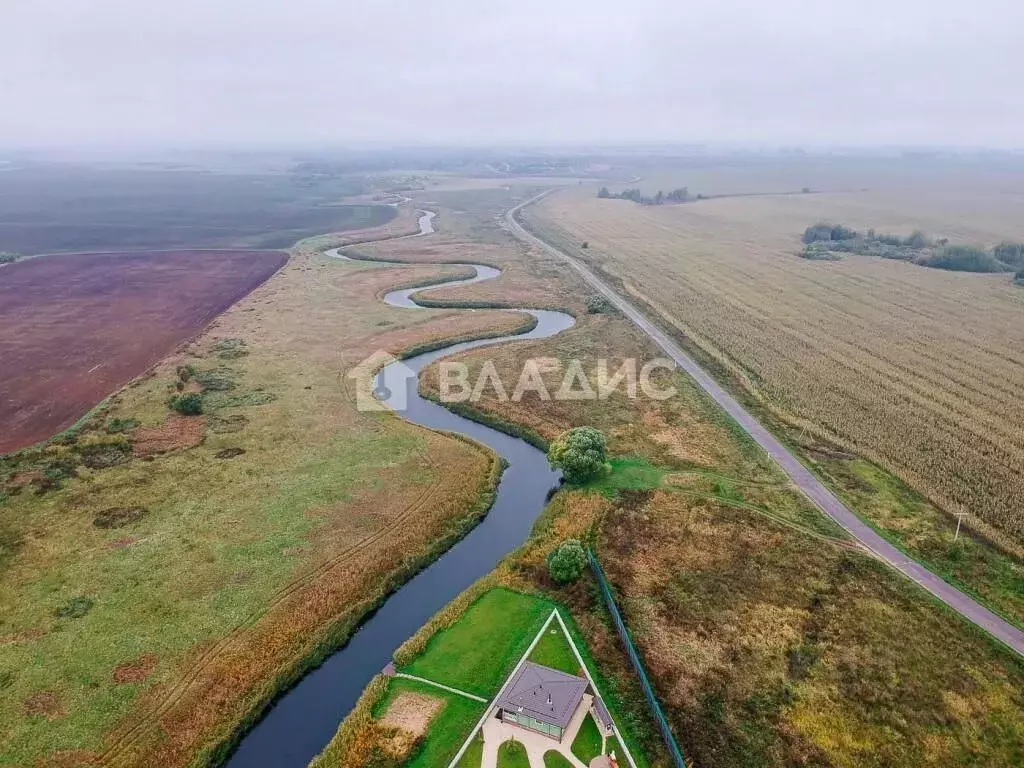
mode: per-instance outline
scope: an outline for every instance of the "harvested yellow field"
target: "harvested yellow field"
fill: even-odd
[[[994,536],[989,524],[1019,540],[1024,534],[1024,404],[1024,288],[1013,285],[1011,276],[953,273],[853,255],[840,262],[812,262],[797,257],[802,229],[819,220],[905,233],[917,228],[952,241],[991,244],[1004,239],[1024,239],[1020,178],[1009,184],[978,178],[953,188],[891,183],[874,191],[723,198],[673,206],[643,207],[627,201],[595,199],[593,189],[568,190],[551,196],[525,215],[531,226],[595,265],[729,371],[773,410],[884,465],[949,511],[969,511],[976,526]]]

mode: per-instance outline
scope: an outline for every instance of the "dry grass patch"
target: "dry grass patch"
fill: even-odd
[[[177,414],[169,414],[162,425],[150,427],[140,427],[132,430],[130,437],[132,444],[132,452],[137,457],[151,456],[182,448],[190,448],[198,445],[203,441],[206,424],[204,416],[184,416]]]
[[[1015,764],[1024,731],[1024,664],[927,599],[914,586],[862,555],[850,553],[730,507],[659,492],[605,516],[600,538],[601,560],[620,597],[629,624],[687,755],[701,766],[774,765],[894,766]]]
[[[393,700],[384,715],[380,720],[381,725],[398,729],[409,735],[404,737],[411,742],[425,733],[431,720],[444,704],[443,700],[436,697],[409,692],[403,692]]]
[[[973,185],[970,199],[923,188],[826,195],[722,199],[678,206],[644,207],[621,201],[598,200],[574,190],[550,197],[527,216],[569,246],[588,239],[589,249],[574,251],[606,272],[775,410],[885,465],[948,509],[969,511],[978,519],[1016,537],[1024,535],[1024,520],[1019,513],[1024,492],[1024,406],[1017,394],[1024,381],[1024,359],[1014,353],[1024,342],[1019,316],[1024,296],[1006,277],[953,274],[885,260],[854,257],[825,265],[796,258],[800,234],[808,222],[838,217],[854,224],[908,230],[918,227],[952,239],[973,238],[987,243],[1024,235],[1017,217],[1007,216],[1007,201],[989,186],[984,193]]]

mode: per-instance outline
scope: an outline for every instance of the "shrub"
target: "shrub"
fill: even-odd
[[[578,579],[583,572],[587,562],[586,551],[579,541],[574,539],[569,539],[564,541],[549,553],[546,560],[549,574],[554,582],[561,584],[568,584]]]
[[[113,418],[108,421],[105,427],[106,432],[110,434],[124,433],[133,429],[139,425],[138,419],[130,418]]]
[[[233,377],[234,372],[230,368],[220,367],[216,369],[198,372],[194,374],[195,381],[199,383],[205,391],[223,392],[232,390],[237,386]]]
[[[87,614],[94,604],[92,599],[84,596],[80,596],[74,598],[60,608],[56,612],[56,617],[63,618],[78,619]]]
[[[19,256],[16,254],[8,252],[0,252],[0,264],[5,264],[12,263],[18,260]]]
[[[581,247],[583,249],[588,249],[589,247],[589,241],[583,241]]]
[[[933,255],[918,262],[924,266],[955,271],[980,272],[988,273],[1006,271],[1006,266],[998,261],[991,255],[984,250],[976,246],[964,245],[948,245],[942,247]]]
[[[591,295],[586,302],[587,312],[593,314],[605,313],[609,312],[613,309],[613,305],[602,295]]]
[[[821,241],[836,241],[853,239],[858,237],[858,233],[841,225],[834,225],[826,223],[817,223],[806,228],[802,238],[804,243],[808,244]]]
[[[214,350],[220,358],[229,360],[243,357],[249,354],[246,343],[243,339],[237,338],[229,338],[218,341],[214,346]]]
[[[203,405],[202,396],[197,393],[186,393],[171,397],[168,403],[169,407],[173,410],[184,415],[198,415],[202,413],[203,409]]]
[[[916,230],[904,239],[902,244],[909,247],[917,249],[921,249],[929,246],[931,243],[930,239],[920,230]]]
[[[570,483],[581,484],[598,477],[606,472],[609,467],[606,458],[606,441],[601,431],[592,427],[578,427],[566,431],[550,444],[548,455],[551,466],[562,470],[564,478]]]
[[[1008,242],[1003,242],[993,248],[993,256],[998,260],[1006,264],[1019,267],[1024,265],[1024,244]]]

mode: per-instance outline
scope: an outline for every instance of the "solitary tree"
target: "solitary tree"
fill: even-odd
[[[551,466],[561,469],[566,480],[574,484],[582,484],[603,474],[608,468],[606,457],[606,443],[604,435],[598,430],[592,427],[577,427],[562,433],[549,447],[548,456]]]
[[[582,573],[587,561],[586,553],[581,543],[573,538],[564,541],[548,554],[547,561],[549,574],[556,583],[566,584],[576,580]]]

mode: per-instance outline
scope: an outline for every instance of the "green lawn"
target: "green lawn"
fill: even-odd
[[[602,754],[602,737],[597,725],[592,716],[588,714],[584,720],[571,746],[571,752],[587,766],[593,758]]]
[[[375,719],[382,717],[397,696],[406,691],[427,695],[444,700],[444,705],[432,719],[421,748],[405,763],[407,768],[429,768],[447,765],[458,750],[483,713],[485,705],[455,694],[451,694],[431,686],[400,678],[394,678],[389,681],[387,692],[374,708],[372,714]],[[460,762],[467,766],[480,765],[481,743],[476,763]]]
[[[499,747],[498,754],[498,768],[531,768],[525,747],[519,741],[511,740],[504,743]]]
[[[657,488],[661,486],[666,470],[656,467],[647,460],[640,457],[617,457],[610,460],[612,472],[587,484],[587,487],[612,496],[620,489],[629,489],[633,490]]]
[[[455,687],[490,699],[509,675],[555,606],[552,601],[499,587],[487,592],[475,601],[453,625],[435,634],[428,642],[425,651],[401,671]],[[388,694],[373,712],[376,718],[399,683],[432,695],[440,695],[457,707],[470,705],[465,718],[457,724],[449,723],[449,704],[432,722],[427,743],[408,766],[446,765],[467,736],[484,707],[462,697],[399,678],[391,681]],[[582,672],[560,624],[553,622],[529,655],[531,661],[576,675]],[[588,669],[602,687],[605,701],[617,723],[622,726],[613,690],[602,680],[600,673],[569,613],[559,609]],[[588,715],[573,745],[574,754],[601,755],[601,738],[595,722]],[[482,742],[475,739],[459,763],[459,768],[477,768],[482,758]],[[641,768],[646,768],[647,762],[631,740],[632,755]],[[620,764],[623,752],[619,747]]]
[[[529,657],[530,661],[574,675],[580,675],[581,671],[579,663],[558,623],[553,621],[541,638]]]
[[[482,733],[478,732],[476,736],[470,744],[457,765],[457,768],[481,768],[483,752],[483,740]]]
[[[554,606],[550,602],[497,587],[481,596],[453,626],[439,632],[430,640],[425,651],[402,671],[467,691],[487,698],[492,697],[525,651]]]
[[[554,750],[550,750],[544,754],[544,764],[545,768],[572,768],[572,763],[560,753]]]

